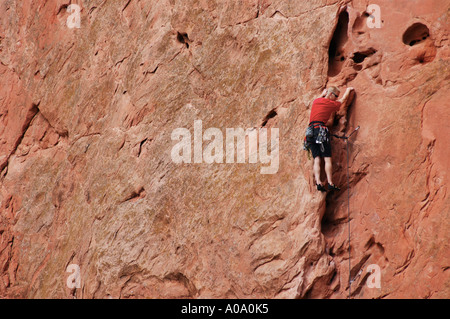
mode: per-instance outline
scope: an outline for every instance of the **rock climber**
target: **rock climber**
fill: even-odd
[[[332,182],[332,165],[331,152],[330,135],[328,127],[333,125],[335,115],[339,110],[339,114],[346,114],[347,108],[351,104],[354,94],[350,94],[355,90],[351,87],[347,88],[341,99],[337,100],[341,91],[334,85],[323,91],[320,97],[314,100],[312,104],[309,123],[307,132],[306,141],[314,159],[313,168],[313,172],[317,188],[320,192],[326,192],[326,188],[322,183],[320,178],[321,168],[321,157],[325,162],[325,171],[328,184],[327,188],[331,191],[337,191],[341,189]]]

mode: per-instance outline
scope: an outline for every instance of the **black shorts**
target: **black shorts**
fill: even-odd
[[[322,157],[331,157],[331,145],[329,141],[327,142],[322,143],[324,151],[322,153],[321,146],[322,145],[315,143],[315,141],[309,144],[309,147],[311,151],[313,158],[316,158],[317,156]]]
[[[311,137],[307,138],[308,145],[311,151],[313,158],[316,158],[317,156],[322,157],[331,157],[331,152],[330,135],[328,131],[327,132],[327,141],[326,141],[321,144],[316,143],[316,137],[318,136],[319,132],[319,128],[314,128],[314,137]],[[323,145],[323,148],[320,146]]]

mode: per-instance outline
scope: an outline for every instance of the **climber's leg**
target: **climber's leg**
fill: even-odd
[[[331,157],[324,157],[325,165],[325,171],[328,183],[328,184],[333,185],[334,185],[332,181],[332,162]]]
[[[335,183],[332,182],[332,162],[331,157],[326,157],[324,158],[325,164],[325,170],[328,182],[328,189],[337,191],[341,189],[333,184]]]
[[[314,165],[313,170],[316,184],[319,185],[321,184],[320,176],[320,172],[321,158],[318,156],[314,158]]]

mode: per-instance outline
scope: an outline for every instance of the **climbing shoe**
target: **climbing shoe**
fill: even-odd
[[[317,186],[317,190],[321,191],[322,192],[326,192],[326,190],[324,186],[320,184],[316,184]]]
[[[328,184],[328,190],[333,191],[339,191],[340,189],[340,188],[334,185],[330,184]]]

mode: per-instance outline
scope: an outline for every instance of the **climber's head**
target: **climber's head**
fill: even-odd
[[[340,93],[340,90],[336,87],[334,86],[332,86],[327,89],[327,93],[325,97],[334,101],[335,100],[337,99]]]

